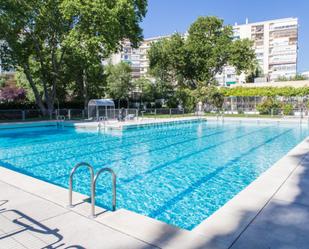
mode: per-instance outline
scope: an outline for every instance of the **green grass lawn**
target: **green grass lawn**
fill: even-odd
[[[280,118],[283,116],[279,115],[268,115],[252,114],[224,114],[224,117],[235,117],[252,118]],[[216,114],[208,113],[206,113],[205,116],[216,116]]]
[[[152,118],[170,118],[185,117],[190,117],[197,116],[193,113],[188,113],[186,114],[171,114],[173,115],[167,114],[156,114],[158,115],[150,114],[144,114],[143,117]]]
[[[253,118],[280,118],[283,116],[279,115],[272,115],[274,116],[268,115],[250,114],[224,114],[224,117],[234,117]],[[150,114],[144,114],[144,117],[151,118],[168,118],[187,117],[193,117],[197,116],[193,113],[188,113],[186,114],[175,114],[171,115],[167,114],[156,114],[158,115]],[[214,113],[206,113],[202,116],[211,117],[215,117],[218,116]]]

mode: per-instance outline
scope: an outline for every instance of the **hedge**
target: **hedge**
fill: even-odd
[[[33,109],[37,110],[38,108],[38,107],[35,103],[27,102],[23,103],[13,102],[2,102],[4,103],[0,103],[0,110],[10,110],[17,109],[24,110]],[[60,109],[83,109],[84,107],[84,103],[82,102],[66,102],[64,103],[60,103]],[[57,108],[57,102],[55,102],[55,108]]]
[[[241,97],[252,97],[257,96],[261,97],[266,96],[282,96],[286,97],[305,96],[309,96],[309,87],[302,87],[298,88],[290,87],[250,87],[252,88],[246,87],[237,87],[233,88],[220,88],[220,92],[226,97],[232,97],[230,96]]]

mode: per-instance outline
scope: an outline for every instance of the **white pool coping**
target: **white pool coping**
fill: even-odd
[[[144,127],[150,125],[168,124],[182,122],[196,121],[201,120],[205,120],[223,122],[227,121],[234,122],[244,122],[275,123],[273,122],[282,123],[295,123],[305,125],[309,125],[309,117],[299,118],[300,117],[290,118],[267,118],[245,117],[228,117],[204,116],[191,116],[187,117],[180,117],[172,118],[174,117],[164,118],[142,118],[140,117],[133,120],[129,120],[121,122],[116,120],[105,121],[99,122],[94,121],[70,120],[66,120],[63,122],[59,122],[58,120],[32,121],[22,122],[18,122],[0,123],[0,130],[2,129],[21,128],[30,127],[51,126],[55,125],[56,126],[60,124],[66,127],[70,127],[90,129],[105,129],[120,130],[140,127]]]
[[[121,209],[114,212],[107,212],[97,217],[93,222],[98,222],[108,226],[121,232],[161,248],[199,248],[203,246],[202,248],[229,248],[250,225],[253,220],[258,216],[263,209],[272,199],[276,193],[299,165],[303,162],[308,155],[309,151],[309,137],[308,137],[277,162],[243,190],[212,215],[201,223],[191,231],[183,230],[153,219],[127,210]],[[68,195],[67,190],[49,183],[0,167],[0,181],[19,188],[23,191],[34,194],[40,198],[51,201],[63,207],[67,206]],[[85,203],[74,208],[72,210],[88,218],[90,207],[89,203]],[[74,199],[82,200],[87,197],[74,192]],[[102,208],[96,207],[99,212],[104,211]]]
[[[137,118],[137,119],[120,122],[116,120],[112,120],[104,122],[87,122],[69,123],[65,123],[65,126],[73,126],[77,128],[95,129],[108,130],[123,130],[143,127],[150,126],[166,124],[170,124],[182,122],[195,122],[201,120],[207,120],[203,117],[194,116],[192,117],[170,118]]]
[[[50,126],[55,126],[57,125],[57,121],[53,120],[49,120],[51,121],[38,121],[22,122],[18,122],[4,123],[0,123],[0,130],[3,129],[10,129],[19,128],[24,127],[22,128],[33,127]]]

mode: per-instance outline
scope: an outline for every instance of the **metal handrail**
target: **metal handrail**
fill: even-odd
[[[80,162],[82,163],[78,163],[72,170],[69,177],[69,207],[73,208],[72,202],[73,184],[73,177],[77,169],[81,167],[85,166],[89,169],[91,176],[91,212],[91,216],[94,217],[95,207],[95,194],[93,182],[94,182],[94,171],[93,167],[89,164],[84,162]]]
[[[61,121],[65,121],[65,119],[66,119],[64,115],[57,115],[56,119],[57,117],[57,120]]]
[[[101,128],[102,121],[103,123],[103,127],[105,130],[107,119],[108,118],[104,116],[100,116],[98,119],[98,130],[100,131],[102,127]]]
[[[103,168],[98,171],[92,183],[93,196],[95,196],[96,188],[96,183],[100,174],[106,171],[111,173],[112,174],[113,188],[113,196],[112,203],[113,209],[111,210],[115,211],[116,209],[116,175],[112,169],[105,167],[107,168]],[[93,215],[95,218],[95,210],[93,210]]]
[[[57,115],[56,119],[57,117],[57,127],[62,127],[63,129],[64,125],[65,117],[64,115]]]

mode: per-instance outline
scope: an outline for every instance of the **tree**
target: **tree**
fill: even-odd
[[[192,111],[193,111],[196,105],[196,100],[194,97],[193,92],[189,89],[185,87],[179,87],[175,92],[175,97],[177,101],[177,105],[179,105],[186,108],[187,110]]]
[[[64,20],[58,7],[60,1],[36,1],[38,0],[26,1],[0,0],[0,28],[1,26],[0,40],[4,41],[1,45],[0,50],[1,60],[5,67],[13,66],[22,68],[34,93],[37,104],[45,115],[53,110],[53,103],[56,92],[56,86],[58,82],[61,67],[63,52],[60,48],[65,35],[70,27],[70,23]],[[44,92],[44,101],[40,95],[35,81],[42,85]],[[44,104],[46,101],[47,109]]]
[[[30,103],[35,103],[35,97],[28,80],[22,69],[18,68],[16,68],[15,75],[14,75],[16,82],[16,87],[25,89],[26,93],[26,97],[27,101],[32,102]],[[41,85],[42,84],[36,84],[37,89],[40,96],[42,97],[43,95],[43,89]]]
[[[152,44],[150,49],[148,51],[148,55],[150,66],[150,74],[156,78],[162,81],[171,82],[175,82],[182,83],[182,75],[185,69],[186,64],[185,59],[184,42],[184,38],[180,34],[176,33],[169,38],[166,38]]]
[[[142,39],[142,31],[139,25],[146,13],[147,4],[147,0],[118,0],[114,1],[72,0],[64,0],[61,6],[65,17],[69,20],[74,20],[74,27],[69,33],[65,43],[69,49],[69,60],[77,61],[73,75],[79,75],[75,80],[76,86],[79,97],[83,97],[85,106],[86,106],[90,97],[98,96],[99,94],[103,95],[103,91],[105,87],[104,71],[101,62],[108,57],[111,53],[116,51],[121,48],[121,40],[128,39],[135,48]]]
[[[154,101],[155,97],[155,88],[154,83],[153,83],[148,79],[144,77],[142,77],[137,79],[132,83],[134,84],[134,88],[140,92],[140,95],[141,103]]]
[[[228,64],[233,32],[231,26],[223,26],[223,20],[213,17],[199,17],[189,28],[187,41],[185,45],[186,50],[190,56],[189,57],[188,66],[186,72],[186,77],[195,88],[201,86],[213,84],[215,75],[222,71],[223,67]]]
[[[0,89],[0,102],[21,102],[25,100],[26,96],[26,91],[22,88],[13,87],[9,86],[7,86]]]
[[[116,100],[118,100],[118,109],[120,106],[120,100],[124,100],[123,99],[127,100],[128,105],[129,107],[129,100],[130,94],[134,86],[132,80],[131,72],[132,72],[130,65],[124,62],[115,65],[111,65],[111,64],[106,67],[106,71],[107,79],[106,77],[107,85],[107,92],[109,96],[110,97]]]
[[[52,113],[54,107],[54,103],[59,86],[64,78],[64,70],[70,66],[70,62],[77,62],[81,72],[78,74],[86,86],[91,71],[90,66],[95,61],[101,61],[120,48],[120,41],[125,38],[131,40],[133,44],[137,44],[142,38],[141,31],[139,24],[146,12],[147,0],[116,0],[112,1],[106,0],[97,1],[87,0],[47,0],[43,1],[35,0],[24,1],[6,0],[0,0],[0,40],[4,41],[0,45],[0,56],[3,67],[20,67],[25,74],[34,94],[36,103],[44,114]],[[41,96],[38,85],[42,87],[44,96]],[[67,55],[75,54],[78,60]],[[66,65],[64,59],[67,58]]]
[[[254,83],[254,79],[260,77],[264,76],[262,68],[259,66],[257,62],[256,62],[252,69],[250,70],[249,71],[246,77],[246,82],[250,83]]]
[[[65,65],[65,70],[63,81],[64,82],[63,86],[66,90],[65,94],[70,101],[78,102],[83,103],[85,108],[87,107],[88,103],[91,98],[97,98],[101,97],[105,95],[106,83],[106,77],[104,73],[104,67],[99,58],[94,56],[86,60],[76,53],[72,51],[68,51],[64,59]]]
[[[216,87],[211,85],[209,86],[201,87],[192,92],[195,92],[193,93],[197,101],[205,102],[206,103],[215,106],[219,111],[222,107],[224,102],[224,94]]]
[[[236,40],[231,44],[230,51],[229,50],[230,57],[228,61],[229,65],[234,66],[236,70],[237,74],[245,73],[248,74],[248,73],[254,71],[252,70],[257,70],[258,72],[256,73],[261,74],[262,70],[259,66],[256,60],[256,55],[254,50],[253,49],[253,41],[252,41],[248,39],[242,39],[240,40]]]
[[[184,38],[177,34],[156,43],[152,44],[148,54],[150,62],[150,72],[152,76],[176,83],[179,86],[185,86],[192,90],[207,86],[216,84],[215,76],[222,71],[224,67],[228,65],[235,66],[238,73],[242,72],[246,72],[252,68],[256,54],[252,48],[252,42],[248,40],[233,40],[233,34],[232,27],[223,25],[223,20],[213,17],[199,17],[190,27],[187,36]]]

